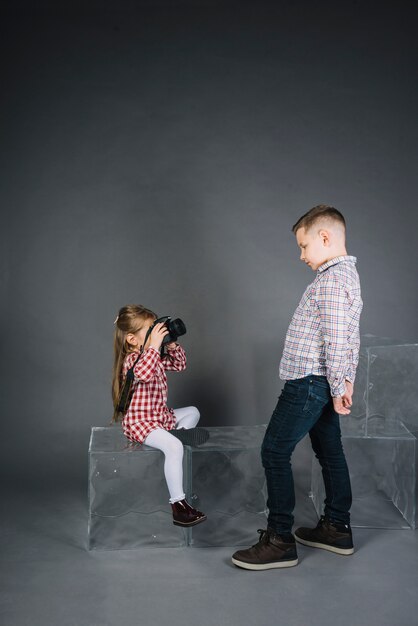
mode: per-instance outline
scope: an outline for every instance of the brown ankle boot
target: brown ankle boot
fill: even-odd
[[[207,519],[206,515],[190,506],[185,499],[171,504],[172,509],[173,513],[173,524],[176,525],[186,527],[193,526],[202,522]]]

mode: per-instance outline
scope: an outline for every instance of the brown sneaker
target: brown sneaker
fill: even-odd
[[[191,507],[185,499],[171,504],[173,515],[173,524],[179,526],[188,527],[193,526],[202,522],[206,520],[207,516],[203,513]]]
[[[237,566],[245,569],[254,570],[262,570],[291,567],[298,564],[298,560],[295,541],[291,534],[285,537],[276,534],[270,529],[264,530],[258,529],[260,536],[258,543],[248,549],[235,552],[232,557],[232,562]]]
[[[297,542],[307,546],[324,549],[342,555],[350,555],[354,553],[352,534],[350,526],[332,522],[326,516],[321,516],[316,528],[311,529],[302,527],[297,529],[294,534]]]

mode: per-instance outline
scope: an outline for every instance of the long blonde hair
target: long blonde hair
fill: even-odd
[[[146,321],[157,319],[157,314],[141,305],[126,305],[120,309],[119,313],[115,321],[114,346],[114,357],[112,381],[112,397],[114,410],[113,417],[113,422],[118,422],[121,416],[117,409],[120,394],[122,386],[122,371],[124,359],[133,349],[127,341],[126,338],[128,334],[138,332],[143,326]]]

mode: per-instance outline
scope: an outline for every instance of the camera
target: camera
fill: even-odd
[[[179,318],[172,320],[170,316],[164,316],[157,319],[148,330],[147,335],[152,331],[156,324],[160,323],[164,323],[169,333],[164,337],[162,344],[163,346],[169,343],[176,341],[179,336],[186,334],[186,328],[184,322]],[[147,336],[144,343],[145,346]]]

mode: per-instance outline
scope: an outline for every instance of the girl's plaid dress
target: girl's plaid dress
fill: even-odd
[[[124,435],[132,441],[143,443],[146,438],[153,430],[161,428],[168,431],[175,428],[176,422],[173,410],[167,407],[167,383],[166,370],[183,371],[186,367],[186,357],[184,349],[179,345],[172,349],[168,349],[168,353],[161,358],[160,352],[151,347],[145,350],[140,357],[134,368],[134,375],[133,392],[131,402],[122,422]],[[122,372],[123,379],[128,370],[134,363],[140,353],[136,351],[127,355],[124,361]]]

